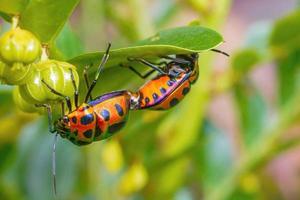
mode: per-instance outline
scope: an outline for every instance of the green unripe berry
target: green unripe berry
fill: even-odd
[[[21,95],[20,94],[19,87],[15,87],[15,89],[13,91],[13,99],[15,103],[19,109],[25,112],[32,113],[39,112],[39,113],[43,112],[42,108],[38,108],[33,104],[30,103],[23,99]]]
[[[21,29],[18,27],[16,28],[11,30],[3,34],[1,38],[0,39],[0,58],[5,62],[11,66],[13,66],[15,62],[16,63],[23,64],[28,64],[33,62],[39,58],[41,54],[41,45],[38,39],[30,32],[26,30]]]
[[[10,85],[21,85],[27,83],[27,82],[33,74],[32,68],[33,69],[35,64],[30,64],[26,66],[20,65],[14,65],[14,67],[10,67],[10,66],[1,62],[0,63],[0,78],[1,78],[3,83]]]
[[[55,102],[63,100],[63,98],[51,92],[47,86],[41,81],[43,80],[52,88],[62,94],[66,96],[72,97],[74,94],[74,89],[73,84],[71,78],[71,74],[70,70],[72,70],[77,87],[79,83],[79,78],[75,66],[68,63],[54,60],[45,60],[47,61],[42,61],[36,64],[35,71],[34,75],[31,78],[25,85],[20,86],[20,93],[23,98],[28,102],[33,103],[44,103]]]

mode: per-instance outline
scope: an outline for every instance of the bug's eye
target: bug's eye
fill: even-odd
[[[67,116],[63,116],[63,121],[64,123],[68,123],[69,122],[69,118]]]

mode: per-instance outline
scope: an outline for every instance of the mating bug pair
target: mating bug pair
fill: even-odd
[[[68,107],[69,113],[64,115],[64,108],[62,108],[62,117],[53,123],[51,109],[50,105],[46,104],[39,105],[47,108],[48,113],[49,127],[50,132],[56,133],[55,140],[56,140],[58,133],[61,137],[69,139],[73,143],[77,145],[86,145],[96,141],[104,139],[109,137],[122,128],[125,124],[130,110],[144,109],[161,110],[169,109],[179,103],[190,90],[191,85],[196,81],[199,75],[198,60],[198,54],[194,53],[189,55],[176,55],[176,57],[166,56],[161,57],[167,61],[162,62],[157,65],[140,58],[131,58],[130,61],[137,61],[151,68],[151,70],[144,75],[140,74],[137,70],[130,66],[129,68],[135,73],[142,78],[146,78],[156,71],[158,75],[148,81],[135,92],[124,90],[107,93],[93,99],[91,93],[96,84],[102,70],[109,57],[109,52],[111,45],[109,44],[97,71],[93,82],[89,86],[86,70],[84,72],[84,77],[88,90],[83,103],[79,107],[78,102],[78,88],[76,85],[72,71],[70,73],[74,89],[74,98],[75,110],[72,109],[71,99],[56,91],[43,80],[42,81],[48,88],[53,93],[64,98]],[[55,183],[55,164],[53,166],[54,188],[56,188]],[[55,163],[55,143],[53,149],[53,163]],[[226,53],[214,49],[212,50],[227,55]]]
[[[132,61],[138,61],[150,67],[151,71],[146,73],[146,75],[142,75],[132,67],[130,69],[142,78],[146,78],[156,71],[158,72],[158,75],[148,81],[135,92],[127,91],[129,90],[116,91],[104,94],[94,99],[91,98],[91,93],[105,64],[109,57],[109,50],[111,45],[109,45],[103,57],[93,81],[89,86],[86,70],[84,74],[88,90],[84,102],[79,107],[78,102],[78,88],[75,83],[73,74],[71,70],[71,77],[75,91],[74,98],[75,110],[73,110],[70,98],[61,94],[52,88],[43,80],[42,81],[49,89],[51,92],[64,98],[68,107],[69,113],[65,115],[62,108],[62,117],[53,123],[52,118],[51,108],[48,104],[38,105],[46,107],[48,111],[49,127],[50,132],[59,134],[61,137],[69,139],[73,143],[77,145],[85,145],[95,141],[101,140],[111,136],[125,125],[128,115],[130,110],[144,109],[165,110],[176,105],[189,92],[191,85],[197,80],[199,73],[198,62],[198,54],[184,55],[179,55],[175,57],[166,56],[162,57],[169,62],[161,62],[159,66],[140,58],[130,59]]]

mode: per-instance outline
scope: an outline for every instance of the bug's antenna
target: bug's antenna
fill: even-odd
[[[227,53],[223,51],[216,49],[211,49],[211,51],[219,53],[224,55],[228,57],[229,57],[231,56]]]
[[[57,197],[56,179],[56,149],[57,135],[59,134],[55,134],[54,139],[53,147],[52,156],[52,170],[53,182],[53,186],[54,196]]]

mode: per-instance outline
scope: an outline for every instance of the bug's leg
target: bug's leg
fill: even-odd
[[[64,95],[60,93],[54,89],[49,85],[42,79],[43,80],[41,80],[43,84],[45,84],[48,89],[53,93],[64,98],[67,104],[69,111],[70,112],[72,111],[72,107],[70,98],[69,97]]]
[[[137,61],[147,66],[160,73],[161,74],[167,75],[169,74],[164,71],[158,66],[157,66],[154,64],[148,61],[141,58],[128,58],[129,61]]]
[[[176,58],[168,56],[161,56],[161,58],[167,59],[172,61],[177,64],[182,64],[191,65],[191,61],[190,60],[189,62],[190,58],[188,59],[180,58],[176,57]]]
[[[231,56],[229,54],[223,51],[216,49],[211,49],[211,51],[219,53],[224,55],[228,57]]]
[[[153,69],[147,72],[145,72],[147,73],[143,75],[139,72],[133,67],[132,66],[128,66],[128,68],[141,78],[144,79],[145,79],[155,72],[156,70]],[[163,71],[163,67],[165,67],[169,64],[165,61],[160,62],[155,64],[153,63],[151,64],[160,66],[159,69],[160,67]],[[120,65],[121,67],[125,67],[125,65],[121,64]]]
[[[168,66],[169,62],[165,61],[162,61],[157,63],[154,65],[158,65],[161,67],[159,68],[164,68]]]
[[[131,66],[127,67],[133,72],[140,77],[140,78],[145,79],[155,72],[155,70],[153,69],[148,72],[147,73],[143,75],[134,68]]]
[[[52,110],[50,105],[48,104],[35,104],[36,107],[42,107],[46,108],[47,112],[48,121],[49,131],[49,132],[53,133],[56,132],[53,121]]]
[[[72,69],[68,69],[70,70],[70,74],[72,82],[74,89],[74,95],[75,107],[78,108],[78,88],[75,81],[74,75]]]
[[[57,136],[58,134],[56,133],[54,137],[53,151],[52,154],[52,170],[53,182],[53,186],[54,196],[56,197],[57,192],[56,187],[56,146]],[[47,109],[48,117],[49,131],[52,133],[56,132],[56,131],[53,124],[52,111],[51,106],[48,104],[35,104],[36,107],[45,107]],[[64,115],[64,103],[62,103],[62,111]]]
[[[101,72],[109,57],[109,52],[111,45],[111,43],[109,43],[107,48],[106,51],[106,52],[103,56],[100,64],[97,71],[94,79],[90,86],[86,95],[84,103],[85,102],[87,102],[90,95],[97,82],[98,79]]]
[[[61,115],[64,116],[65,114],[65,106],[64,102],[61,102]]]
[[[53,145],[52,156],[52,171],[53,183],[53,187],[54,195],[56,198],[57,192],[56,176],[56,149],[57,135],[59,134],[55,134],[54,139]]]
[[[89,89],[89,81],[87,71],[89,67],[90,66],[85,66],[84,71],[83,69],[83,74],[85,82],[87,89]],[[91,93],[89,97],[90,99],[90,100],[94,99],[92,98],[92,94]]]

